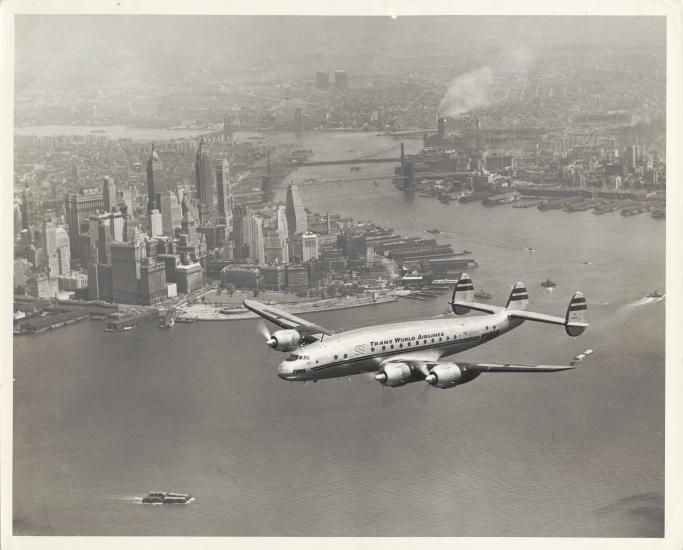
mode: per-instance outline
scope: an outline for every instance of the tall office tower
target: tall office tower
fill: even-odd
[[[233,247],[233,252],[234,258],[243,258],[242,252],[243,246],[245,244],[243,230],[243,221],[247,215],[247,208],[242,205],[236,205],[233,209],[233,231],[232,235]]]
[[[164,262],[159,262],[154,258],[147,257],[141,261],[140,276],[140,300],[143,305],[153,305],[160,302],[167,297],[165,266]]]
[[[69,235],[65,228],[60,226],[56,230],[56,239],[57,253],[59,265],[59,275],[67,275],[71,270],[70,261],[71,257],[70,252],[70,248]]]
[[[71,255],[72,259],[80,258],[81,254],[80,241],[81,230],[83,223],[87,221],[91,215],[94,215],[98,210],[102,210],[104,206],[104,200],[102,194],[91,194],[83,191],[79,194],[68,194],[65,199],[64,209],[66,216],[66,220],[69,227],[70,247]]]
[[[265,264],[265,244],[263,230],[263,220],[260,216],[253,214],[249,214],[243,219],[242,228],[244,243],[249,247],[249,257],[258,264]]]
[[[147,162],[147,211],[148,213],[157,208],[156,201],[155,184],[159,184],[160,173],[162,166],[161,162],[153,144],[152,145],[150,156]]]
[[[124,223],[125,221],[123,215],[116,209],[109,214],[110,230],[113,240],[121,242],[124,241]]]
[[[227,143],[231,143],[233,138],[233,133],[232,118],[228,113],[224,113],[224,117],[223,124],[224,122],[223,131],[223,140]]]
[[[199,205],[199,216],[200,226],[208,223],[209,213],[215,210],[214,205],[213,173],[207,151],[204,148],[204,140],[202,136],[200,140],[199,147],[196,156],[196,185],[197,197]]]
[[[162,215],[156,208],[149,213],[149,220],[150,236],[153,237],[159,236],[163,234],[163,224]]]
[[[146,248],[144,240],[135,238],[125,243],[112,242],[111,247],[112,283],[113,291],[113,301],[117,303],[132,304],[139,304],[141,263],[146,256]]]
[[[316,87],[319,89],[329,89],[330,81],[329,73],[326,71],[316,71]]]
[[[336,70],[334,74],[335,76],[335,88],[340,90],[348,88],[348,73],[344,70]]]
[[[116,187],[111,178],[105,177],[103,181],[103,189],[104,211],[111,212],[117,205],[117,194]]]
[[[217,161],[216,168],[216,178],[217,198],[218,214],[220,221],[218,222],[228,227],[228,231],[232,231],[233,225],[232,213],[233,205],[233,201],[230,188],[230,181],[229,164],[227,160],[223,159]]]
[[[164,235],[173,236],[175,228],[180,228],[182,219],[182,211],[176,194],[171,191],[166,191],[161,194],[160,206],[160,210],[162,218],[162,229]]]
[[[285,236],[289,235],[286,211],[286,207],[283,205],[278,205],[276,211],[276,228],[277,232]]]
[[[289,263],[289,254],[287,237],[279,232],[265,234],[265,263],[269,264],[276,263]]]
[[[301,235],[302,255],[302,261],[306,262],[312,259],[317,259],[319,255],[318,236],[314,233],[308,232]]]
[[[294,234],[305,233],[307,230],[307,215],[305,211],[303,203],[299,194],[297,186],[294,184],[290,184],[287,189],[286,202],[286,215],[289,232]]]
[[[122,210],[125,206],[125,211],[124,215],[129,217],[134,215],[134,200],[133,191],[130,189],[126,189],[119,191],[118,195],[118,202],[121,206]]]
[[[181,228],[179,232],[179,241],[176,249],[178,253],[182,255],[192,262],[200,262],[202,265],[206,263],[206,249],[205,242],[202,235],[198,232],[197,225],[189,210],[186,210],[185,214],[181,223]]]
[[[31,221],[31,215],[34,207],[33,202],[33,195],[31,190],[27,186],[22,193],[22,204],[21,208],[22,220],[22,229],[28,229]]]
[[[48,222],[43,222],[42,227],[43,253],[43,260],[41,263],[48,268],[48,276],[51,278],[55,278],[61,274],[60,271],[58,250],[57,243],[57,228],[54,223]]]
[[[13,210],[14,218],[14,234],[15,238],[18,237],[22,229],[22,207],[18,204],[14,204]]]

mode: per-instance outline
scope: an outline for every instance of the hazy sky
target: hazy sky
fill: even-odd
[[[168,79],[185,78],[194,71],[215,71],[220,78],[248,78],[254,75],[297,77],[318,69],[351,68],[355,74],[393,74],[423,70],[428,63],[437,70],[455,65],[476,66],[514,47],[529,47],[535,54],[570,48],[585,52],[608,50],[652,50],[664,54],[665,20],[661,17],[486,17],[480,16],[400,17],[395,20],[387,17],[239,16],[97,16],[87,15],[67,16],[21,15],[16,17],[16,86],[19,93],[57,74],[72,86],[92,84],[99,81],[103,87],[126,84],[117,79],[149,80],[152,84]]]

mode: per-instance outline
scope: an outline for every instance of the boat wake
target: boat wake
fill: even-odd
[[[657,297],[643,297],[631,303],[624,306],[624,308],[630,308],[637,307],[654,303],[662,301],[666,297],[664,295]]]
[[[142,504],[142,497],[134,496],[121,496],[111,495],[107,497],[110,500],[125,502],[136,504]]]

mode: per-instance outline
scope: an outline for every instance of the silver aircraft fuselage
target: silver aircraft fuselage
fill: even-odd
[[[507,310],[498,313],[467,318],[445,318],[387,324],[361,328],[333,335],[325,335],[321,341],[299,346],[278,367],[278,376],[289,381],[307,381],[348,376],[366,372],[376,372],[387,358],[397,362],[403,359],[436,361],[443,357],[455,354],[486,342],[503,334],[523,323],[521,319],[509,319]]]

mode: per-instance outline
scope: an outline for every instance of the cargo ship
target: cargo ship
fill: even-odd
[[[191,495],[167,492],[152,491],[142,498],[142,502],[148,504],[185,504],[191,501]]]

